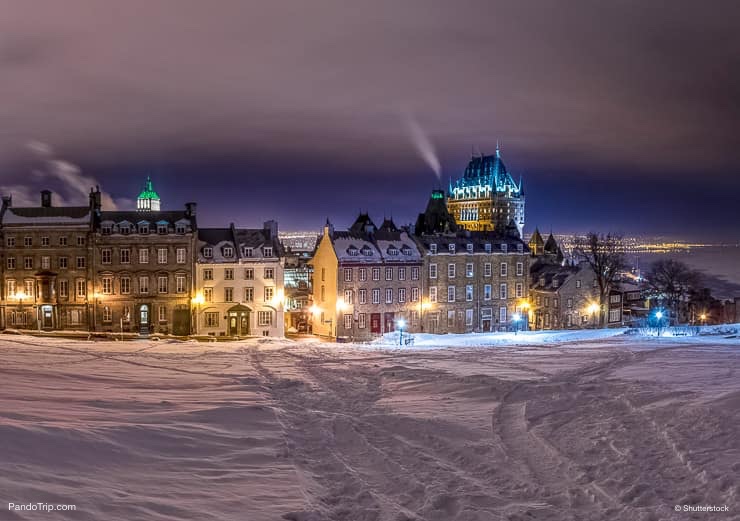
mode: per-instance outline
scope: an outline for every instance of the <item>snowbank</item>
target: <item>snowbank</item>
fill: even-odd
[[[398,332],[388,333],[371,344],[377,347],[407,349],[421,349],[455,347],[474,347],[559,344],[575,342],[593,341],[622,335],[627,331],[624,327],[615,329],[562,330],[542,331],[532,331],[485,333],[451,334],[413,334],[413,345],[400,345]]]

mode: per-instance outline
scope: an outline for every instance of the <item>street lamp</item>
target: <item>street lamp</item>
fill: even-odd
[[[700,313],[700,319],[702,323],[702,325],[706,325],[707,315],[706,313],[702,313],[701,315]]]
[[[596,313],[600,310],[600,306],[596,303],[592,303],[588,306],[587,310],[592,316],[592,322],[593,328],[596,328]]]
[[[658,332],[658,336],[661,336],[661,332],[663,319],[666,315],[663,310],[657,310],[654,315],[657,322]]]
[[[198,292],[191,300],[192,305],[196,306],[196,308],[193,308],[193,314],[194,318],[193,323],[193,334],[198,334],[198,317],[201,305],[205,302],[204,296],[202,292]]]
[[[522,311],[522,314],[520,315],[522,319],[526,317],[526,326],[528,330],[529,328],[528,324],[530,319],[529,312],[529,311],[531,307],[530,303],[526,300],[525,300],[521,302],[519,306]]]
[[[18,301],[19,305],[19,313],[22,318],[22,323],[25,327],[26,323],[26,319],[23,309],[23,299],[27,298],[27,297],[26,293],[22,290],[15,292],[15,297]]]
[[[519,330],[519,324],[523,316],[519,313],[514,313],[512,316],[512,320],[514,321],[515,325],[515,335],[517,335]]]
[[[396,324],[399,329],[400,333],[399,340],[399,345],[403,345],[403,331],[406,324],[405,319],[401,318],[397,320]]]

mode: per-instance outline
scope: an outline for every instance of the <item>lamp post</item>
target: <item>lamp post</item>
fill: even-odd
[[[596,323],[596,315],[599,310],[600,310],[600,306],[596,303],[592,303],[588,306],[587,310],[592,316],[592,328],[596,329],[597,324]]]
[[[202,292],[198,292],[191,300],[191,305],[195,306],[192,311],[193,313],[193,321],[192,330],[193,334],[198,334],[198,317],[201,305],[205,302],[205,300]]]
[[[399,318],[396,323],[400,333],[399,340],[399,345],[403,346],[403,331],[406,324],[405,320],[403,318]]]
[[[512,315],[512,319],[515,324],[515,335],[518,335],[519,328],[519,324],[522,318],[521,314],[519,313],[515,313]]]
[[[661,310],[657,310],[655,314],[655,317],[657,321],[658,332],[658,336],[661,336],[661,332],[663,319],[665,315],[663,311]]]
[[[26,293],[22,290],[15,292],[15,297],[18,301],[19,305],[19,313],[22,318],[23,322],[23,326],[25,326],[26,325],[25,314],[23,310],[23,300],[27,297]]]
[[[526,323],[527,331],[529,328],[529,311],[531,307],[530,303],[526,300],[520,303],[520,307],[522,311],[522,314],[520,314],[521,319],[522,318],[526,317]]]

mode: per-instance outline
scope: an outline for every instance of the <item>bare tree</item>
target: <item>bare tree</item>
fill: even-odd
[[[599,291],[599,303],[600,307],[599,322],[600,326],[604,325],[608,307],[607,303],[609,294],[614,287],[620,274],[627,268],[623,239],[621,236],[609,234],[603,235],[592,232],[585,237],[581,237],[576,240],[573,252],[575,259],[580,262],[586,262],[595,273]]]
[[[681,321],[682,305],[687,304],[690,293],[700,290],[701,274],[684,263],[671,259],[662,259],[653,262],[645,276],[645,286],[650,296],[663,303],[671,312],[673,317]]]

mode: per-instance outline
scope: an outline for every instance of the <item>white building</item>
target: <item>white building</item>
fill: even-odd
[[[283,257],[275,221],[267,221],[262,229],[236,229],[233,224],[228,228],[202,228],[198,230],[196,277],[196,296],[193,300],[193,312],[195,316],[195,332],[200,335],[237,337],[252,336],[284,336],[284,315],[285,299],[283,277]]]

